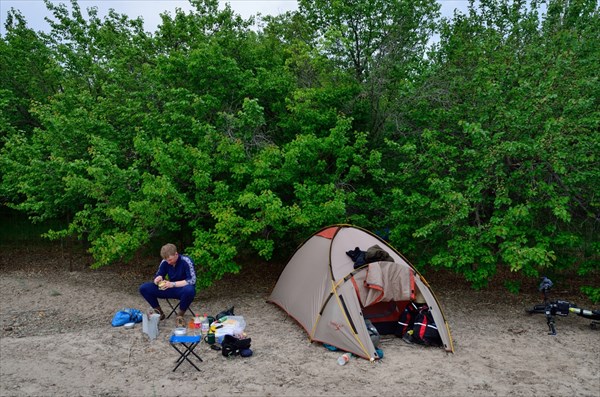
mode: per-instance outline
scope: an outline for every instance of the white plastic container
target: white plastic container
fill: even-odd
[[[174,329],[173,334],[177,336],[183,336],[187,334],[187,329],[182,327],[179,327]]]
[[[230,330],[224,329],[226,330],[221,329],[217,329],[215,332],[215,339],[217,343],[222,344],[223,340],[225,335],[230,334],[228,335],[233,335]]]
[[[243,316],[228,316],[226,320],[221,323],[222,327],[215,330],[215,336],[217,343],[221,344],[225,335],[233,335],[231,336],[241,335],[244,331],[246,323]]]
[[[142,329],[143,333],[147,334],[150,340],[153,340],[157,338],[159,333],[158,328],[158,324],[160,319],[160,315],[156,313],[152,314],[149,316],[145,313],[143,313],[143,320]]]
[[[240,334],[244,331],[246,324],[243,316],[227,316],[227,319],[220,324],[223,326],[219,329],[224,329],[232,331],[231,335]]]

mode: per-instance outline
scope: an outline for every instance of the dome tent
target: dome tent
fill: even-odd
[[[310,340],[328,344],[366,359],[374,360],[379,358],[365,324],[365,319],[370,318],[377,327],[377,318],[389,321],[397,321],[405,306],[420,293],[428,306],[439,332],[443,348],[449,352],[454,352],[449,328],[438,302],[425,279],[402,255],[378,236],[364,229],[349,225],[332,225],[324,228],[309,237],[295,252],[285,267],[268,300],[280,307],[298,322],[308,334]],[[369,263],[355,268],[355,263],[348,253],[357,248],[364,251],[374,246],[378,246],[389,254],[388,260]],[[394,309],[390,314],[390,304]]]

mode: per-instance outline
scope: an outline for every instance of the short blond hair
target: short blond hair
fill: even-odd
[[[169,243],[162,246],[160,253],[162,258],[165,259],[176,254],[177,254],[177,249],[175,245],[171,243]]]

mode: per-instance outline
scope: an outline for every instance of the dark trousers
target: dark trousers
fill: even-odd
[[[165,290],[161,290],[152,282],[147,282],[142,284],[139,289],[140,293],[153,309],[159,307],[158,299],[178,299],[180,302],[180,309],[184,312],[189,308],[196,294],[195,286],[191,285],[186,285],[185,287],[171,288]]]

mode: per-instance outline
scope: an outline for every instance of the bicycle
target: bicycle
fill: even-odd
[[[541,293],[542,291],[544,298],[544,303],[535,305],[531,309],[527,309],[526,312],[530,314],[545,314],[547,320],[547,324],[549,328],[549,335],[557,335],[554,316],[561,316],[566,317],[570,313],[572,313],[591,320],[590,328],[595,329],[600,322],[600,310],[593,310],[581,308],[575,304],[571,302],[563,300],[558,300],[550,301],[548,295],[549,290],[553,287],[553,283],[548,277],[542,277],[541,282],[538,288]]]

